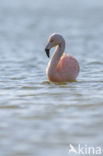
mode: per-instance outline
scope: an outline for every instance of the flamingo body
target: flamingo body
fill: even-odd
[[[48,65],[46,71],[48,79],[53,82],[64,82],[75,81],[79,73],[80,69],[78,61],[72,56],[67,54],[63,54],[65,46],[65,44],[64,40],[61,35],[55,34],[53,34],[49,40],[50,44],[52,39],[53,40],[54,38],[54,42],[56,37],[56,43],[51,43],[58,47],[57,48],[56,51],[55,51],[53,56]],[[47,52],[47,50],[50,45],[51,44],[47,45],[46,50]],[[61,41],[59,47],[58,45],[59,43],[57,42]]]
[[[78,75],[80,68],[79,70],[79,65],[77,61],[74,57],[70,56],[71,55],[64,54],[61,58],[57,66],[57,70],[58,74],[60,77],[60,81],[63,82],[71,81],[75,80]]]

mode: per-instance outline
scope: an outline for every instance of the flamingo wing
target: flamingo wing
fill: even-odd
[[[61,58],[57,66],[57,71],[60,75],[62,78],[62,79],[66,79],[64,80],[69,79],[73,79],[74,77],[74,80],[77,75],[78,75],[79,71],[79,65],[77,61],[74,57],[70,56],[71,55],[64,54]]]

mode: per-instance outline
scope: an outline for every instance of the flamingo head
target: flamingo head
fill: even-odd
[[[57,46],[61,46],[62,43],[65,43],[64,38],[63,39],[62,35],[55,33],[53,34],[49,37],[48,42],[46,46],[45,51],[48,57],[49,57],[50,51],[50,49]]]

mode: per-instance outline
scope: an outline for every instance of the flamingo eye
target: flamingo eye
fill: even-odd
[[[49,41],[52,43],[53,41],[54,40]]]

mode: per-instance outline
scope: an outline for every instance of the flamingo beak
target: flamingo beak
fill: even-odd
[[[47,46],[45,47],[45,51],[48,57],[50,57],[50,49],[52,48],[52,44],[54,43],[48,42]]]
[[[48,57],[50,56],[50,50],[52,47],[52,43],[50,42],[48,42],[47,47],[46,45],[45,51]]]
[[[49,49],[45,48],[45,51],[48,57],[50,56],[50,52]]]

